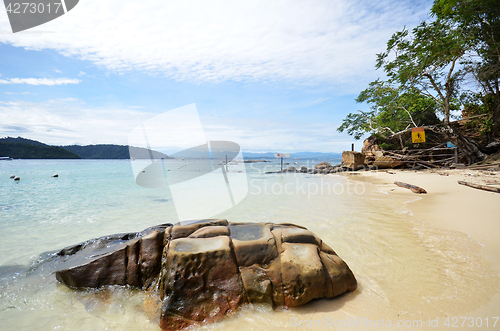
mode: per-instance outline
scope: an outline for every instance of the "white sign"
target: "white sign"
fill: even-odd
[[[290,156],[290,154],[288,153],[278,153],[273,155],[275,156],[273,157],[280,158],[289,158]]]

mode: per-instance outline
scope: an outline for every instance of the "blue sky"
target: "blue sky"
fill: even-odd
[[[353,138],[335,131],[347,114],[368,107],[353,102],[358,93],[383,73],[374,69],[375,54],[384,50],[386,42],[391,35],[405,26],[411,28],[427,18],[432,1],[407,1],[383,0],[378,2],[341,0],[329,1],[142,1],[126,3],[114,0],[81,0],[75,8],[62,17],[24,32],[12,34],[6,12],[0,8],[0,136],[21,136],[55,145],[113,143],[126,145],[129,133],[141,122],[172,109],[195,103],[207,138],[212,133],[241,145],[244,151],[296,152],[301,151],[340,152],[349,148]]]

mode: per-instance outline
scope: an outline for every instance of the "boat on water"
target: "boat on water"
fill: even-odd
[[[13,158],[6,156],[4,157],[0,157],[0,160],[9,160],[9,161],[13,160]]]

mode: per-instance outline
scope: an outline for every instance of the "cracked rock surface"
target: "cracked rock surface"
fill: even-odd
[[[230,223],[223,219],[180,222],[174,225],[164,224],[149,228],[138,233],[121,234],[94,239],[59,251],[58,255],[68,256],[67,260],[56,273],[56,278],[68,286],[76,288],[95,288],[111,285],[126,285],[158,293],[160,300],[160,326],[162,330],[180,330],[191,326],[216,321],[237,310],[242,304],[263,303],[278,307],[296,307],[314,299],[334,297],[357,288],[356,279],[347,265],[332,249],[313,233],[299,225],[264,223]]]

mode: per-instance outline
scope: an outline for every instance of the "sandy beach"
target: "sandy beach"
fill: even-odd
[[[469,236],[471,240],[482,245],[479,253],[492,267],[496,272],[500,274],[500,242],[498,238],[500,231],[500,194],[477,189],[458,184],[459,180],[485,185],[500,183],[500,171],[459,169],[414,171],[410,170],[391,170],[372,171],[351,173],[348,177],[353,180],[372,183],[381,191],[393,196],[405,196],[411,200],[406,205],[416,219],[442,229],[450,231],[457,231]],[[496,291],[489,302],[483,303],[463,316],[486,319],[485,318],[499,315],[500,300],[499,287],[496,283]],[[411,190],[400,187],[393,183],[397,181],[419,186],[425,189],[428,194],[415,194]]]

